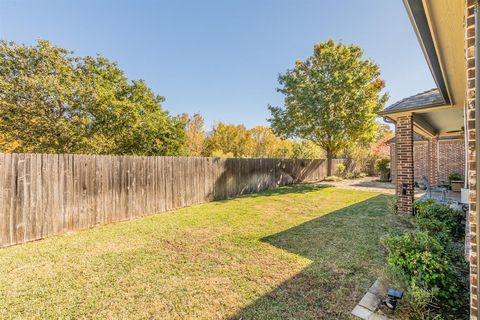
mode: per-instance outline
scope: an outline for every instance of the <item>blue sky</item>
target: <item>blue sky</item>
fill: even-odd
[[[392,102],[435,86],[401,0],[257,0],[123,1],[119,0],[43,1],[0,0],[0,38],[33,45],[37,39],[47,39],[80,55],[94,55],[98,53],[118,63],[130,79],[144,79],[155,92],[166,97],[165,107],[171,114],[200,112],[204,117],[208,128],[216,121],[243,123],[248,127],[267,124],[268,113],[267,104],[281,105],[284,98],[276,91],[278,74],[292,67],[296,59],[304,59],[311,55],[313,44],[331,38],[357,44],[364,48],[365,56],[371,58],[380,65]]]

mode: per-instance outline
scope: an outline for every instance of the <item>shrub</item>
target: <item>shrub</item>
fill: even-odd
[[[430,206],[435,204],[436,202],[435,200],[431,199],[425,199],[423,200],[419,200],[414,202],[413,207],[415,211],[416,214],[421,214],[424,210]]]
[[[368,174],[364,172],[360,172],[358,176],[361,178],[365,178],[367,175]]]
[[[358,174],[354,172],[346,172],[344,176],[347,179],[354,179],[358,177]]]
[[[390,197],[387,203],[388,209],[389,212],[394,215],[398,213],[398,210],[397,197]]]
[[[430,312],[428,305],[434,300],[434,298],[431,291],[418,287],[419,286],[410,287],[410,280],[401,267],[393,266],[388,265],[385,269],[385,273],[386,281],[393,284],[394,287],[403,291],[404,291],[404,297],[396,313],[397,313],[399,319],[413,319],[417,320],[424,319],[424,320],[429,319],[430,320],[435,319],[435,313]]]
[[[380,173],[381,180],[388,180],[390,172],[390,160],[388,159],[377,159],[375,163],[375,167],[376,171]]]
[[[344,176],[343,175],[345,174],[346,168],[345,164],[341,163],[340,163],[336,165],[336,170],[337,174]]]
[[[462,319],[468,306],[465,304],[468,300],[468,266],[464,259],[463,243],[454,238],[461,225],[462,213],[447,206],[430,199],[415,202],[416,217],[410,220],[417,224],[419,232],[406,232],[402,235],[390,235],[383,239],[382,243],[388,250],[387,266],[385,274],[390,282],[405,291],[405,300],[400,311],[402,318],[411,319],[439,319],[448,314],[453,319]],[[432,309],[432,303],[438,306]]]
[[[450,208],[449,206],[433,202],[434,203],[424,201],[416,205],[417,207],[416,221],[420,230],[428,232],[433,236],[442,241],[450,241],[456,235],[461,223],[462,214],[460,211]]]
[[[390,266],[400,268],[404,273],[407,278],[410,289],[415,288],[422,289],[422,292],[431,291],[432,295],[453,305],[455,302],[452,295],[458,291],[458,283],[456,275],[452,267],[452,262],[441,243],[435,238],[425,232],[412,233],[407,231],[402,235],[391,235],[383,239],[382,242],[387,249],[389,253],[387,260]]]

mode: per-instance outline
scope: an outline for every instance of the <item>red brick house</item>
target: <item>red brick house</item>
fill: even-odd
[[[478,188],[480,175],[476,175],[480,162],[475,161],[480,155],[480,140],[476,138],[480,132],[480,68],[477,61],[480,61],[479,41],[480,29],[479,0],[403,0],[409,17],[437,87],[433,90],[425,91],[391,105],[382,111],[381,115],[396,126],[395,162],[398,208],[400,213],[411,214],[414,197],[415,165],[415,151],[414,132],[426,138],[427,161],[434,163],[428,167],[430,181],[437,182],[442,174],[435,162],[439,164],[446,155],[441,140],[447,136],[464,134],[468,186],[469,190],[469,207],[468,224],[470,276],[470,319],[479,319],[479,307],[478,294],[479,282],[478,271],[480,251],[477,227],[479,223]],[[419,91],[427,89],[419,87]]]
[[[413,138],[414,182],[421,181],[422,177],[432,177],[437,181],[433,181],[434,184],[437,184],[448,181],[448,176],[452,173],[459,173],[463,176],[466,177],[465,166],[465,140],[463,135],[451,136],[445,136],[439,137],[436,141],[432,141],[420,135],[415,133]],[[387,142],[390,148],[391,170],[391,177],[392,183],[396,181],[397,172],[396,163],[396,138],[394,137]],[[433,149],[437,151],[437,155],[432,154]],[[436,143],[436,146],[432,146],[432,143]]]

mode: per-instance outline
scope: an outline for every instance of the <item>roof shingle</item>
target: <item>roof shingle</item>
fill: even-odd
[[[438,89],[434,88],[403,99],[385,108],[380,114],[391,113],[410,109],[421,108],[431,106],[439,106],[445,104],[443,97]]]

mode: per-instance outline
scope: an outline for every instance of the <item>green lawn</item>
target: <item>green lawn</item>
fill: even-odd
[[[388,196],[367,192],[298,185],[229,200],[209,203],[119,224],[106,226],[8,248],[0,249],[0,319],[229,319],[347,319],[352,308],[380,273],[385,261],[378,240],[394,223],[386,208]]]

